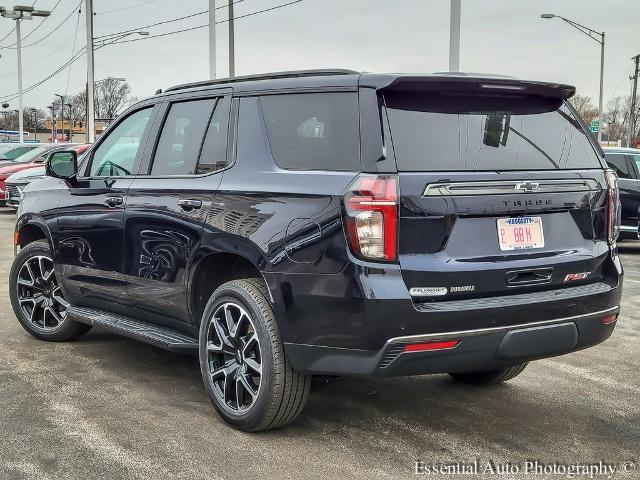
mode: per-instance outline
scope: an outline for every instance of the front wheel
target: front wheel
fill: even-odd
[[[219,287],[210,298],[203,313],[199,337],[199,351],[201,371],[206,389],[215,408],[224,420],[239,429],[247,431],[259,431],[283,427],[296,419],[301,412],[307,400],[311,382],[310,376],[299,373],[294,370],[286,357],[273,311],[270,306],[266,287],[260,279],[242,279],[228,282]]]
[[[14,259],[9,276],[9,291],[12,307],[17,318],[24,329],[33,336],[39,339],[49,341],[66,341],[74,339],[89,331],[91,326],[75,322],[67,317],[68,302],[64,298],[60,287],[56,279],[50,246],[47,241],[36,241],[23,247]]]
[[[467,384],[478,385],[493,385],[507,381],[519,375],[525,369],[529,362],[525,362],[520,364],[505,368],[491,371],[473,372],[449,373],[456,381]]]

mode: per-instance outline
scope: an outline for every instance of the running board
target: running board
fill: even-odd
[[[164,327],[159,326],[128,317],[83,307],[70,306],[66,313],[72,320],[94,326],[98,326],[121,335],[171,351],[198,354],[198,340],[183,333]]]

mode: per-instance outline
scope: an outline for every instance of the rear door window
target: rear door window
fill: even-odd
[[[282,169],[303,170],[355,171],[360,169],[357,94],[345,92],[329,93],[290,94],[270,95],[261,97],[261,104],[269,142],[276,165]]]
[[[635,163],[637,172],[640,172],[640,154],[631,154],[633,155],[629,155],[632,161]]]
[[[205,133],[217,99],[210,98],[199,100],[178,102],[172,104],[162,129],[155,152],[151,171],[151,175],[191,175],[196,173],[197,164]]]
[[[512,105],[508,99],[478,100],[471,96],[451,103],[431,101],[428,94],[386,94],[385,98],[396,160],[400,171],[511,170],[545,170],[601,167],[599,159],[584,130],[568,108],[562,104],[554,105],[549,110],[549,102],[541,104],[522,102]]]

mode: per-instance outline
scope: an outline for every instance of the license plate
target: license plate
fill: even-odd
[[[544,237],[541,217],[517,217],[515,218],[502,218],[497,220],[498,239],[499,245],[501,251],[525,250],[540,248],[544,248]]]

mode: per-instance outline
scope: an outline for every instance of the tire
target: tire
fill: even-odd
[[[90,330],[91,326],[76,322],[66,317],[66,309],[69,305],[63,297],[54,274],[51,248],[46,240],[38,240],[27,245],[19,251],[12,264],[9,279],[9,293],[13,310],[21,326],[31,335],[41,340],[58,342],[76,339]]]
[[[529,362],[525,362],[520,364],[498,370],[479,372],[450,373],[450,376],[460,383],[483,386],[484,385],[495,385],[512,379],[521,373],[525,369]]]
[[[261,279],[244,279],[226,282],[214,292],[206,305],[202,318],[199,337],[199,354],[202,377],[212,404],[223,419],[240,430],[252,432],[280,428],[294,421],[300,414],[307,400],[311,384],[311,376],[299,373],[294,370],[286,357],[274,314],[271,308],[267,289]]]

